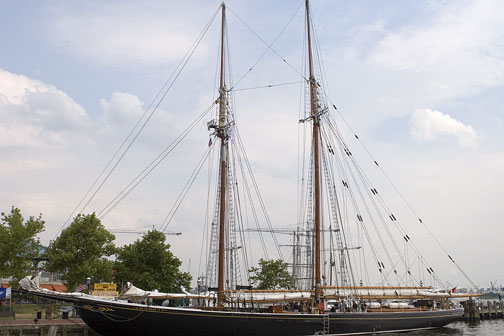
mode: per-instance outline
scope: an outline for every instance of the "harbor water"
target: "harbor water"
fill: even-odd
[[[504,335],[504,319],[494,319],[492,320],[484,320],[477,322],[457,322],[443,328],[432,330],[417,331],[406,333],[396,333],[388,334],[386,335],[430,336],[491,336]]]

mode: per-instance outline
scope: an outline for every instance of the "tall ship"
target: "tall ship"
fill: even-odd
[[[215,185],[209,194],[213,200],[207,202],[209,240],[206,260],[207,272],[198,278],[198,291],[191,293],[161,293],[152,289],[142,290],[129,284],[115,300],[81,293],[59,293],[40,288],[36,275],[20,281],[21,292],[72,303],[88,326],[102,335],[249,336],[283,335],[288,336],[369,334],[439,328],[461,319],[463,311],[456,301],[472,296],[445,289],[447,285],[439,279],[434,268],[423,255],[406,228],[391,210],[355,159],[336,122],[337,109],[328,97],[314,34],[309,0],[304,3],[305,38],[304,69],[299,71],[292,67],[298,76],[305,102],[299,116],[300,137],[299,190],[297,206],[298,222],[295,227],[281,228],[271,225],[240,136],[234,106],[236,83],[231,82],[227,53],[226,3],[220,5],[220,31],[217,97],[203,115],[215,114],[206,124],[210,135],[207,153],[194,172],[199,172],[204,162],[214,162],[213,178]],[[292,240],[287,247],[291,256],[288,260],[293,282],[290,288],[255,289],[249,273],[250,259],[247,255],[246,234],[285,234]],[[244,224],[244,207],[256,218],[264,211],[266,220],[257,220],[256,228],[252,229]],[[183,300],[185,305],[177,307],[155,304],[161,300]],[[278,54],[270,44],[265,48]],[[426,275],[432,284],[422,281]],[[450,261],[458,267],[453,258],[447,255]],[[247,267],[245,272],[241,270],[240,265]],[[252,207],[253,200],[260,205]]]

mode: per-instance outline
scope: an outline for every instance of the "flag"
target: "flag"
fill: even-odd
[[[75,291],[78,292],[80,292],[84,290],[88,289],[88,287],[87,283],[83,283],[76,287]]]

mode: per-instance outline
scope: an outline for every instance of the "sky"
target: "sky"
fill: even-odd
[[[504,153],[504,2],[495,0],[451,1],[353,1],[313,0],[312,9],[319,49],[323,58],[328,95],[348,123],[443,246],[478,286],[489,287],[490,280],[504,283],[504,268],[496,266],[503,249],[504,228],[502,224]],[[0,162],[0,210],[7,213],[13,205],[21,209],[25,217],[41,213],[47,224],[41,239],[44,245],[53,240],[76,206],[219,7],[221,1],[209,0],[178,1],[0,1]],[[299,86],[285,86],[269,89],[236,91],[233,101],[248,154],[274,225],[283,226],[296,223],[297,133],[299,114]],[[299,81],[303,46],[303,1],[258,1],[228,0],[228,27],[233,79],[242,78],[267,48],[241,21],[270,43],[286,27],[272,47],[286,62],[270,50],[236,88],[246,88]],[[216,96],[215,79],[218,49],[218,20],[215,21],[167,97],[115,172],[83,212],[98,212],[154,157],[173,140]],[[108,229],[159,227],[207,144],[208,132],[202,121],[176,154],[170,156],[102,222]],[[181,208],[169,229],[183,235],[167,237],[175,254],[184,262],[182,268],[196,274],[200,268],[201,206],[195,204],[205,189],[196,183],[196,191],[188,194],[189,205]],[[450,265],[444,271],[452,283],[470,286]],[[117,234],[117,245],[131,243],[139,236]],[[405,207],[399,196],[390,194],[393,206]],[[426,244],[428,250],[440,249],[434,243]]]

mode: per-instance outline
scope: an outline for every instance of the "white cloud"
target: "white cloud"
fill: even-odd
[[[17,126],[11,125],[13,124],[0,123],[0,147],[15,146],[36,146],[39,144],[36,139],[40,132],[38,129],[32,126],[25,126],[21,125]],[[0,108],[3,106],[0,104]]]
[[[19,146],[25,145],[40,146],[44,144],[61,145],[65,144],[63,133],[72,133],[89,126],[91,120],[82,107],[67,95],[53,86],[29,78],[25,76],[14,74],[0,69],[0,131],[0,147]]]
[[[29,92],[44,92],[49,91],[50,87],[40,81],[31,79],[25,76],[21,75],[14,74],[4,70],[0,69],[0,91],[1,97],[5,97],[8,102],[12,104],[21,104],[26,93]]]
[[[148,153],[150,156],[153,151],[159,151],[171,141],[174,134],[178,134],[178,128],[183,121],[178,120],[170,113],[159,107],[154,112],[150,118],[153,107],[149,109],[148,113],[143,116],[146,108],[138,96],[125,92],[114,92],[110,99],[101,99],[100,102],[103,112],[96,120],[99,125],[96,129],[106,138],[110,137],[110,133],[114,133],[121,137],[123,137],[130,133],[132,128],[136,125],[135,134],[149,117],[150,117],[144,129],[136,142],[136,145],[143,145],[149,148]],[[140,124],[137,121],[142,117]]]
[[[374,64],[393,68],[418,74],[416,79],[426,84],[424,90],[428,90],[430,95],[440,98],[452,98],[462,95],[474,94],[484,88],[495,86],[504,81],[504,61],[502,49],[504,42],[504,5],[503,1],[487,0],[481,1],[470,1],[450,2],[433,7],[431,13],[432,17],[426,22],[406,26],[396,31],[390,32],[379,42],[368,56],[368,61]]]
[[[28,147],[61,146],[86,146],[104,141],[108,144],[119,143],[120,138],[126,135],[136,123],[144,111],[143,102],[135,95],[125,92],[114,92],[109,99],[101,99],[102,114],[93,118],[76,102],[64,92],[51,85],[24,76],[11,73],[0,69],[0,147],[8,148],[14,146]],[[140,139],[149,143],[158,142],[161,135],[171,134],[177,126],[169,113],[159,108],[154,115],[148,127]]]
[[[104,123],[125,124],[130,128],[136,122],[143,112],[143,105],[137,96],[123,92],[114,92],[110,100],[102,99],[101,98],[100,103],[104,111],[103,117],[101,118]]]
[[[411,135],[415,140],[422,141],[435,141],[445,137],[455,137],[461,147],[473,148],[477,146],[478,136],[476,132],[472,126],[466,125],[450,116],[439,111],[428,109],[417,109],[412,115],[410,122],[411,127],[410,131]]]
[[[110,65],[120,65],[136,63],[141,64],[160,64],[164,65],[171,61],[181,59],[198,34],[198,26],[193,25],[191,20],[174,15],[172,4],[164,3],[153,4],[159,8],[154,9],[143,3],[124,4],[122,7],[101,2],[96,2],[91,6],[68,6],[64,3],[57,7],[53,8],[53,14],[49,23],[49,36],[61,49],[80,57],[86,58]],[[196,17],[202,8],[186,3],[190,15]]]
[[[49,84],[2,70],[0,74],[0,152],[2,159],[0,166],[0,184],[2,191],[0,202],[2,212],[14,205],[21,208],[26,216],[42,212],[48,224],[42,238],[46,244],[51,239],[110,158],[121,142],[144,112],[143,103],[137,96],[124,92],[114,92],[110,98],[101,100],[102,113],[93,118],[78,104],[64,92]],[[159,109],[113,176],[84,212],[98,211],[153,159],[164,146],[175,137],[179,123],[166,111]],[[171,186],[147,179],[143,184],[150,184],[151,190],[146,197],[133,193],[126,200],[126,209],[107,218],[107,222],[123,227],[135,226],[143,217],[132,216],[133,212],[140,213],[153,207],[164,209],[166,194],[170,194]],[[152,184],[164,186],[153,191]],[[187,151],[185,155],[193,155],[193,152]]]
[[[401,11],[399,6],[393,16],[385,9],[370,17],[356,17],[356,24],[348,25],[348,43],[339,48],[336,43],[328,57],[324,53],[333,100],[352,125],[359,125],[358,132],[364,135],[380,137],[379,130],[389,119],[409,116],[415,109],[433,105],[452,115],[463,99],[475,108],[466,110],[467,122],[482,129],[484,124],[494,123],[480,113],[470,113],[474,111],[482,111],[480,103],[485,99],[500,101],[499,88],[504,86],[504,59],[502,49],[504,41],[504,1],[477,1],[438,2],[421,5],[419,10],[411,13]]]
[[[28,91],[24,97],[24,104],[26,107],[26,112],[30,114],[34,122],[43,126],[47,130],[51,132],[73,131],[84,128],[89,124],[90,118],[83,108],[67,95],[61,91],[50,88],[49,91],[33,93]]]

